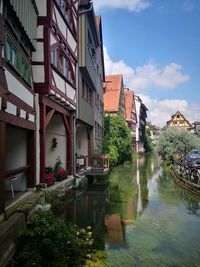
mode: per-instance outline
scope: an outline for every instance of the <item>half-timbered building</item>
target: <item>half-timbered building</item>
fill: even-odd
[[[145,151],[144,147],[145,135],[146,122],[147,114],[148,109],[147,108],[142,101],[142,99],[138,96],[135,95],[135,102],[137,118],[136,131],[136,151],[139,152],[143,152]]]
[[[133,152],[136,152],[136,128],[137,120],[136,109],[135,105],[134,92],[128,89],[126,89],[125,94],[125,103],[126,119],[127,125],[130,130],[131,134],[132,142],[132,146]]]
[[[37,138],[40,157],[38,161],[40,173],[40,181],[43,181],[45,174],[45,167],[54,167],[57,161],[60,160],[64,169],[66,169],[68,174],[73,173],[73,129],[75,113],[77,104],[76,93],[77,84],[76,83],[77,73],[76,69],[77,65],[77,41],[78,37],[77,33],[78,21],[78,0],[36,0],[37,7],[39,11],[37,34],[36,52],[33,52],[32,63],[34,87],[38,104],[38,120],[39,124]]]
[[[3,214],[7,206],[8,206],[20,196],[24,194],[29,187],[35,187],[35,160],[36,156],[35,147],[36,142],[35,133],[36,126],[35,122],[36,118],[35,113],[34,95],[32,78],[31,63],[32,52],[36,49],[36,44],[35,40],[36,36],[38,11],[34,0],[21,1],[8,0],[6,1],[0,1],[0,214]]]
[[[167,120],[167,125],[165,126],[170,127],[177,127],[190,131],[192,130],[192,125],[184,116],[181,112],[177,111],[174,115],[172,115],[170,120],[168,122]]]

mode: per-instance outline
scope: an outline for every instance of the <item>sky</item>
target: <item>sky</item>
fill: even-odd
[[[93,0],[96,15],[101,15],[102,19],[105,69],[106,74],[123,74],[125,86],[134,91],[136,95],[139,95],[148,109],[148,116],[147,120],[158,126],[163,127],[170,118],[178,109],[192,123],[195,121],[200,121],[200,0]]]

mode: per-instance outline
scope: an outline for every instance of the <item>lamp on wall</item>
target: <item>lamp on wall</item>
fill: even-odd
[[[58,142],[57,144],[57,139],[55,137],[53,138],[51,144],[52,142],[51,149],[54,150],[55,150],[57,146]]]

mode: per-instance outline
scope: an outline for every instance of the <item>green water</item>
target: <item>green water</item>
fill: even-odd
[[[107,265],[113,267],[127,267],[140,266],[144,267],[159,266],[186,266],[190,267],[195,266],[200,266],[200,199],[189,192],[177,186],[174,181],[168,169],[164,169],[156,156],[150,155],[140,159],[136,159],[132,165],[121,166],[114,168],[109,176],[105,178],[97,179],[96,183],[88,187],[87,191],[83,193],[79,192],[68,197],[68,204],[63,215],[64,219],[82,226],[91,225],[93,229],[95,238],[95,247],[104,255]]]

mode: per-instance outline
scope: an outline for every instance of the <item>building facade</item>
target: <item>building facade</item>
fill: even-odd
[[[173,115],[172,115],[170,120],[167,122],[166,126],[169,127],[179,127],[185,130],[187,130],[191,131],[192,127],[192,123],[191,125],[190,122],[185,118],[183,114],[182,114],[178,111]]]
[[[36,104],[38,108],[37,112],[38,116],[37,140],[38,153],[40,157],[38,160],[38,182],[44,181],[46,167],[54,167],[59,159],[63,167],[70,175],[73,171],[73,148],[74,122],[77,103],[76,95],[77,93],[77,57],[78,51],[77,47],[78,35],[78,1],[60,0],[53,0],[43,1],[37,0],[36,3],[39,13],[37,32],[37,37],[36,50],[33,54],[32,61],[34,88],[36,95]]]
[[[125,94],[125,102],[126,120],[127,124],[129,129],[130,129],[132,141],[132,146],[133,152],[136,152],[136,133],[137,117],[135,103],[134,92],[129,90],[130,89],[126,89]]]
[[[36,181],[35,177],[36,163],[36,117],[34,95],[33,80],[31,68],[31,60],[33,52],[36,48],[36,42],[35,42],[37,26],[38,10],[35,1],[30,0],[24,1],[22,6],[22,0],[16,1],[12,0],[8,1],[1,1],[0,2],[0,92],[0,181],[0,214],[3,214],[6,208],[16,197],[13,190],[13,183],[19,195],[26,193],[27,189],[35,186]]]
[[[124,93],[123,76],[121,75],[108,75],[105,77],[104,94],[104,110],[105,114],[119,115],[125,119],[125,98]]]
[[[102,127],[103,112],[102,108],[103,104],[103,91],[104,71],[103,48],[101,18],[95,16],[93,5],[89,0],[87,1],[80,1],[79,16],[79,56],[78,61],[79,65],[78,80],[78,101],[76,125],[76,152],[77,162],[84,160],[86,167],[91,166],[92,155],[98,152],[101,152],[103,125]]]
[[[144,148],[145,130],[146,125],[147,111],[148,110],[147,108],[144,104],[140,98],[140,97],[135,95],[135,102],[137,118],[136,133],[136,151],[139,152],[144,152]]]

